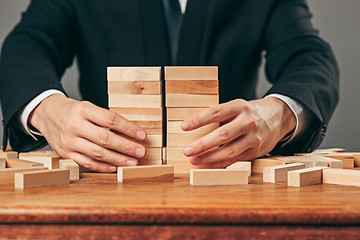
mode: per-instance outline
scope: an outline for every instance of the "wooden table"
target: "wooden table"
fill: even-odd
[[[108,239],[115,235],[122,239],[132,238],[141,239],[149,238],[182,239],[188,238],[201,239],[215,238],[219,239],[240,238],[250,239],[255,238],[278,239],[285,236],[289,238],[304,237],[316,239],[321,237],[339,239],[356,238],[360,238],[360,188],[325,184],[299,188],[288,187],[284,184],[274,184],[262,183],[260,175],[251,176],[249,185],[203,187],[190,185],[188,175],[178,175],[173,183],[155,183],[147,182],[123,184],[116,182],[116,174],[82,173],[82,179],[73,182],[69,185],[21,190],[16,190],[11,186],[0,185],[0,238],[41,238],[64,239],[74,238],[74,234],[80,238],[89,239]]]

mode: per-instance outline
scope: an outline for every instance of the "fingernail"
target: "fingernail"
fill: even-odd
[[[195,149],[194,148],[190,146],[190,147],[185,148],[184,150],[184,154],[187,156],[192,155],[195,151]]]
[[[192,125],[189,121],[184,121],[181,125],[181,126],[183,130],[189,129],[193,126]]]
[[[138,157],[143,157],[145,154],[145,149],[143,148],[136,148],[135,153]]]
[[[126,160],[126,165],[129,166],[136,166],[137,164],[137,162],[136,161],[128,160],[127,162]]]
[[[136,135],[141,139],[145,139],[146,137],[146,133],[142,131],[137,131]]]
[[[108,170],[112,172],[116,171],[116,167],[114,166],[110,166],[109,168],[108,166]]]

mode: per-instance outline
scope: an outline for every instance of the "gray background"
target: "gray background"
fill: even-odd
[[[313,23],[320,31],[321,36],[330,43],[334,51],[340,66],[341,75],[340,92],[340,102],[329,126],[327,135],[321,147],[343,147],[350,151],[360,151],[360,146],[358,140],[360,137],[360,128],[358,125],[360,122],[359,100],[360,84],[359,78],[360,74],[360,66],[359,62],[360,50],[360,17],[359,13],[360,7],[360,0],[314,0],[309,2],[310,8],[314,15]],[[30,1],[28,0],[1,0],[0,5],[0,46],[9,32],[20,19],[20,15],[26,8]],[[80,99],[77,83],[78,75],[76,66],[72,66],[66,73],[63,79],[63,84],[68,94],[73,98]],[[263,70],[261,70],[261,76],[258,88],[258,93],[260,97],[270,87],[263,75]],[[3,129],[0,129],[0,136],[2,140]],[[0,123],[2,120],[2,116],[0,116]]]

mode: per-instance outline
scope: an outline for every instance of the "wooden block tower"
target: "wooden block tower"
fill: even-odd
[[[162,164],[163,130],[163,119],[161,81],[161,67],[107,67],[108,81],[108,93],[109,107],[111,111],[115,112],[146,130],[147,134],[147,138],[145,142],[138,142],[146,147],[146,156],[139,160],[139,165],[155,165]]]
[[[183,154],[183,150],[186,145],[218,128],[219,123],[213,123],[193,131],[187,132],[183,131],[181,127],[182,121],[208,108],[219,104],[218,79],[218,67],[165,67],[165,83],[167,119],[167,136],[166,159],[167,164],[174,165],[174,169],[176,173],[184,172],[188,172],[193,168],[198,168],[202,166],[192,166],[188,158]]]

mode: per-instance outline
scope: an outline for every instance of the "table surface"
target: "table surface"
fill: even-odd
[[[188,175],[176,175],[175,181],[170,183],[139,182],[122,184],[117,182],[115,174],[87,173],[81,173],[81,179],[74,181],[69,185],[36,188],[20,190],[8,185],[0,185],[0,224],[25,223],[36,223],[99,224],[218,224],[224,225],[265,224],[313,224],[360,225],[360,187],[323,184],[299,188],[289,187],[284,183],[279,184],[263,183],[261,174],[250,176],[249,185],[225,186],[190,186]]]

